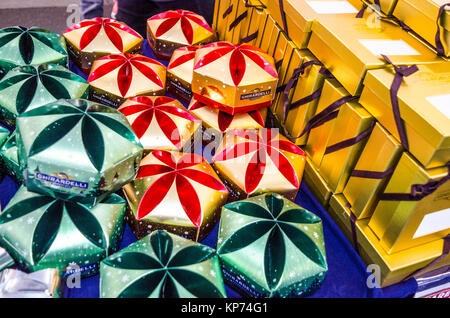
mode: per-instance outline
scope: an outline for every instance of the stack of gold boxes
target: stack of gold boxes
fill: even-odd
[[[446,0],[377,0],[364,2],[360,0],[286,0],[280,1],[216,0],[214,23],[219,39],[239,43],[246,43],[262,48],[274,57],[279,77],[277,95],[270,109],[277,125],[284,134],[304,150],[308,156],[304,179],[318,200],[329,212],[355,246],[366,263],[381,266],[381,287],[397,283],[410,277],[450,265],[450,256],[443,252],[444,243],[450,233],[450,64],[448,60],[450,48],[450,5],[445,7]]]

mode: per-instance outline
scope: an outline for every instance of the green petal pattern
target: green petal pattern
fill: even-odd
[[[232,284],[238,283],[236,277],[243,277],[247,287],[242,291],[252,296],[274,297],[304,296],[313,292],[321,285],[327,270],[322,224],[320,218],[306,210],[277,194],[265,194],[225,205],[222,209],[222,214],[217,245],[217,251],[225,272],[225,278]]]
[[[10,71],[6,75],[0,82],[0,110],[3,116],[8,120],[13,121],[20,114],[24,112],[56,101],[60,99],[83,98],[87,98],[89,94],[89,84],[81,77],[73,73],[67,69],[59,65],[53,64],[43,64],[38,66],[26,66],[18,67]]]
[[[115,194],[106,200],[91,208],[75,202],[60,200],[30,192],[23,185],[15,195],[0,216],[0,245],[5,248],[21,267],[33,271],[45,268],[65,268],[71,263],[75,263],[86,270],[83,274],[94,274],[98,269],[98,264],[100,260],[117,250],[123,233],[123,224],[125,212],[125,201]]]
[[[14,179],[15,179],[17,183],[23,183],[23,172],[20,166],[18,156],[18,151],[16,141],[16,135],[14,131],[4,143],[0,150],[0,155],[3,162],[6,173]]]
[[[110,107],[90,102],[83,99],[62,99],[55,102],[26,111],[17,117],[17,140],[18,154],[20,165],[25,171],[26,183],[29,190],[50,195],[56,198],[77,200],[85,204],[93,205],[132,180],[136,174],[143,152],[143,148],[124,115]]]
[[[46,63],[52,63],[67,66],[67,51],[66,44],[63,37],[56,33],[46,30],[40,28],[34,27],[28,29],[20,26],[17,26],[0,29],[0,73],[5,74],[10,70],[18,66],[31,65],[38,65]]]
[[[100,291],[101,297],[136,298],[169,298],[178,297],[221,298],[226,296],[218,259],[214,250],[208,247],[164,231],[154,231],[153,233],[106,259],[101,262],[100,271],[101,278]]]

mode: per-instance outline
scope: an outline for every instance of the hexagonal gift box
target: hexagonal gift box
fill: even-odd
[[[193,74],[194,62],[196,52],[200,46],[186,46],[175,50],[167,68],[167,80],[166,87],[168,92],[187,103],[190,102],[193,96],[191,86]]]
[[[88,81],[91,86],[89,99],[103,104],[117,108],[128,98],[140,95],[165,95],[166,68],[162,64],[157,61],[138,54],[115,54],[106,56],[95,61],[91,70]]]
[[[328,270],[323,233],[322,222],[319,217],[277,194],[265,194],[241,201],[228,204],[223,207],[217,242],[217,252],[221,262],[225,280],[232,286],[242,292],[244,296],[257,297],[282,297],[305,296],[310,295],[320,287]]]
[[[126,116],[136,134],[140,140],[145,150],[181,150],[186,145],[190,144],[196,132],[201,127],[201,121],[186,110],[180,102],[172,98],[164,96],[138,96],[126,100],[125,103],[120,106],[118,110]]]
[[[17,141],[20,164],[24,170],[25,184],[29,190],[53,196],[59,198],[76,200],[88,204],[95,204],[133,179],[136,174],[143,152],[143,148],[124,115],[110,107],[79,99],[74,100],[62,100],[22,113],[17,119]]]
[[[194,70],[192,82],[192,90],[195,100],[218,108],[230,114],[247,112],[270,106],[275,94],[278,81],[278,75],[274,63],[274,59],[261,49],[247,44],[236,45],[226,42],[216,42],[204,46],[197,50],[194,65]]]
[[[140,238],[155,230],[162,229],[196,241],[200,241],[207,236],[214,227],[220,216],[220,207],[227,202],[228,191],[212,168],[201,155],[157,150],[144,157],[140,165],[139,171],[134,181],[124,187],[124,192],[129,204],[127,220],[135,235]]]
[[[295,201],[301,182],[306,160],[306,155],[302,150],[279,133],[277,129],[264,129],[232,130],[226,133],[222,143],[216,151],[213,160],[213,165],[230,192],[231,197],[235,200],[242,199],[264,193],[271,192],[281,193],[290,200]]]
[[[164,231],[156,231],[102,261],[100,267],[100,297],[111,298],[210,298],[225,298],[226,294],[218,258],[212,248]]]
[[[81,77],[59,65],[53,64],[42,64],[38,66],[24,66],[18,67],[8,72],[4,78],[0,81],[0,112],[7,120],[13,123],[18,115],[24,112],[55,101],[59,99],[88,98],[89,84]]]
[[[18,66],[31,65],[38,65],[48,63],[53,63],[67,66],[67,53],[66,44],[63,37],[56,33],[40,28],[35,27],[27,28],[18,26],[0,29],[0,78],[10,70]]]
[[[158,59],[170,59],[175,49],[185,46],[200,45],[209,43],[215,40],[215,34],[214,32],[203,17],[193,12],[185,10],[169,10],[155,15],[148,19],[147,24],[147,38],[149,43],[152,48],[155,55]]]
[[[122,238],[126,201],[117,195],[112,194],[92,208],[76,202],[57,199],[29,191],[23,185],[14,196],[0,215],[0,245],[6,249],[20,267],[30,271],[34,271],[46,268],[53,268],[64,269],[70,265],[78,265],[82,276],[94,274],[98,271],[98,265],[99,261],[118,250]]]
[[[131,54],[142,53],[143,44],[143,40],[142,36],[122,22],[107,18],[102,18],[99,17],[91,19],[87,19],[80,22],[67,29],[63,34],[67,42],[69,54],[72,61],[85,73],[89,72],[95,60],[104,56],[112,54],[128,53]]]

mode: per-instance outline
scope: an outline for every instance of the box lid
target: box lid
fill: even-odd
[[[439,12],[441,6],[449,3],[449,0],[399,0],[399,2],[402,2],[414,8],[418,11],[423,13],[433,21],[433,27],[435,27],[435,22],[437,19]],[[440,25],[444,27],[446,30],[450,31],[450,10],[448,10],[442,14]],[[414,29],[413,25],[409,26]],[[395,10],[394,13],[395,16]]]

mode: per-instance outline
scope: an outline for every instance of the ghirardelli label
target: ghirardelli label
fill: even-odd
[[[55,175],[49,175],[38,172],[36,172],[35,177],[37,179],[46,182],[50,183],[50,184],[55,186],[60,187],[71,189],[72,188],[87,189],[89,185],[88,183],[74,180],[70,178],[67,174],[63,173],[55,173]]]
[[[176,82],[172,80],[170,80],[169,83],[171,85],[179,92],[183,94],[185,94],[191,97],[193,96],[192,92],[184,87],[178,82]]]
[[[239,100],[243,100],[247,99],[251,100],[255,100],[264,96],[270,95],[271,91],[272,90],[259,91],[259,89],[256,89],[254,92],[241,95]]]

